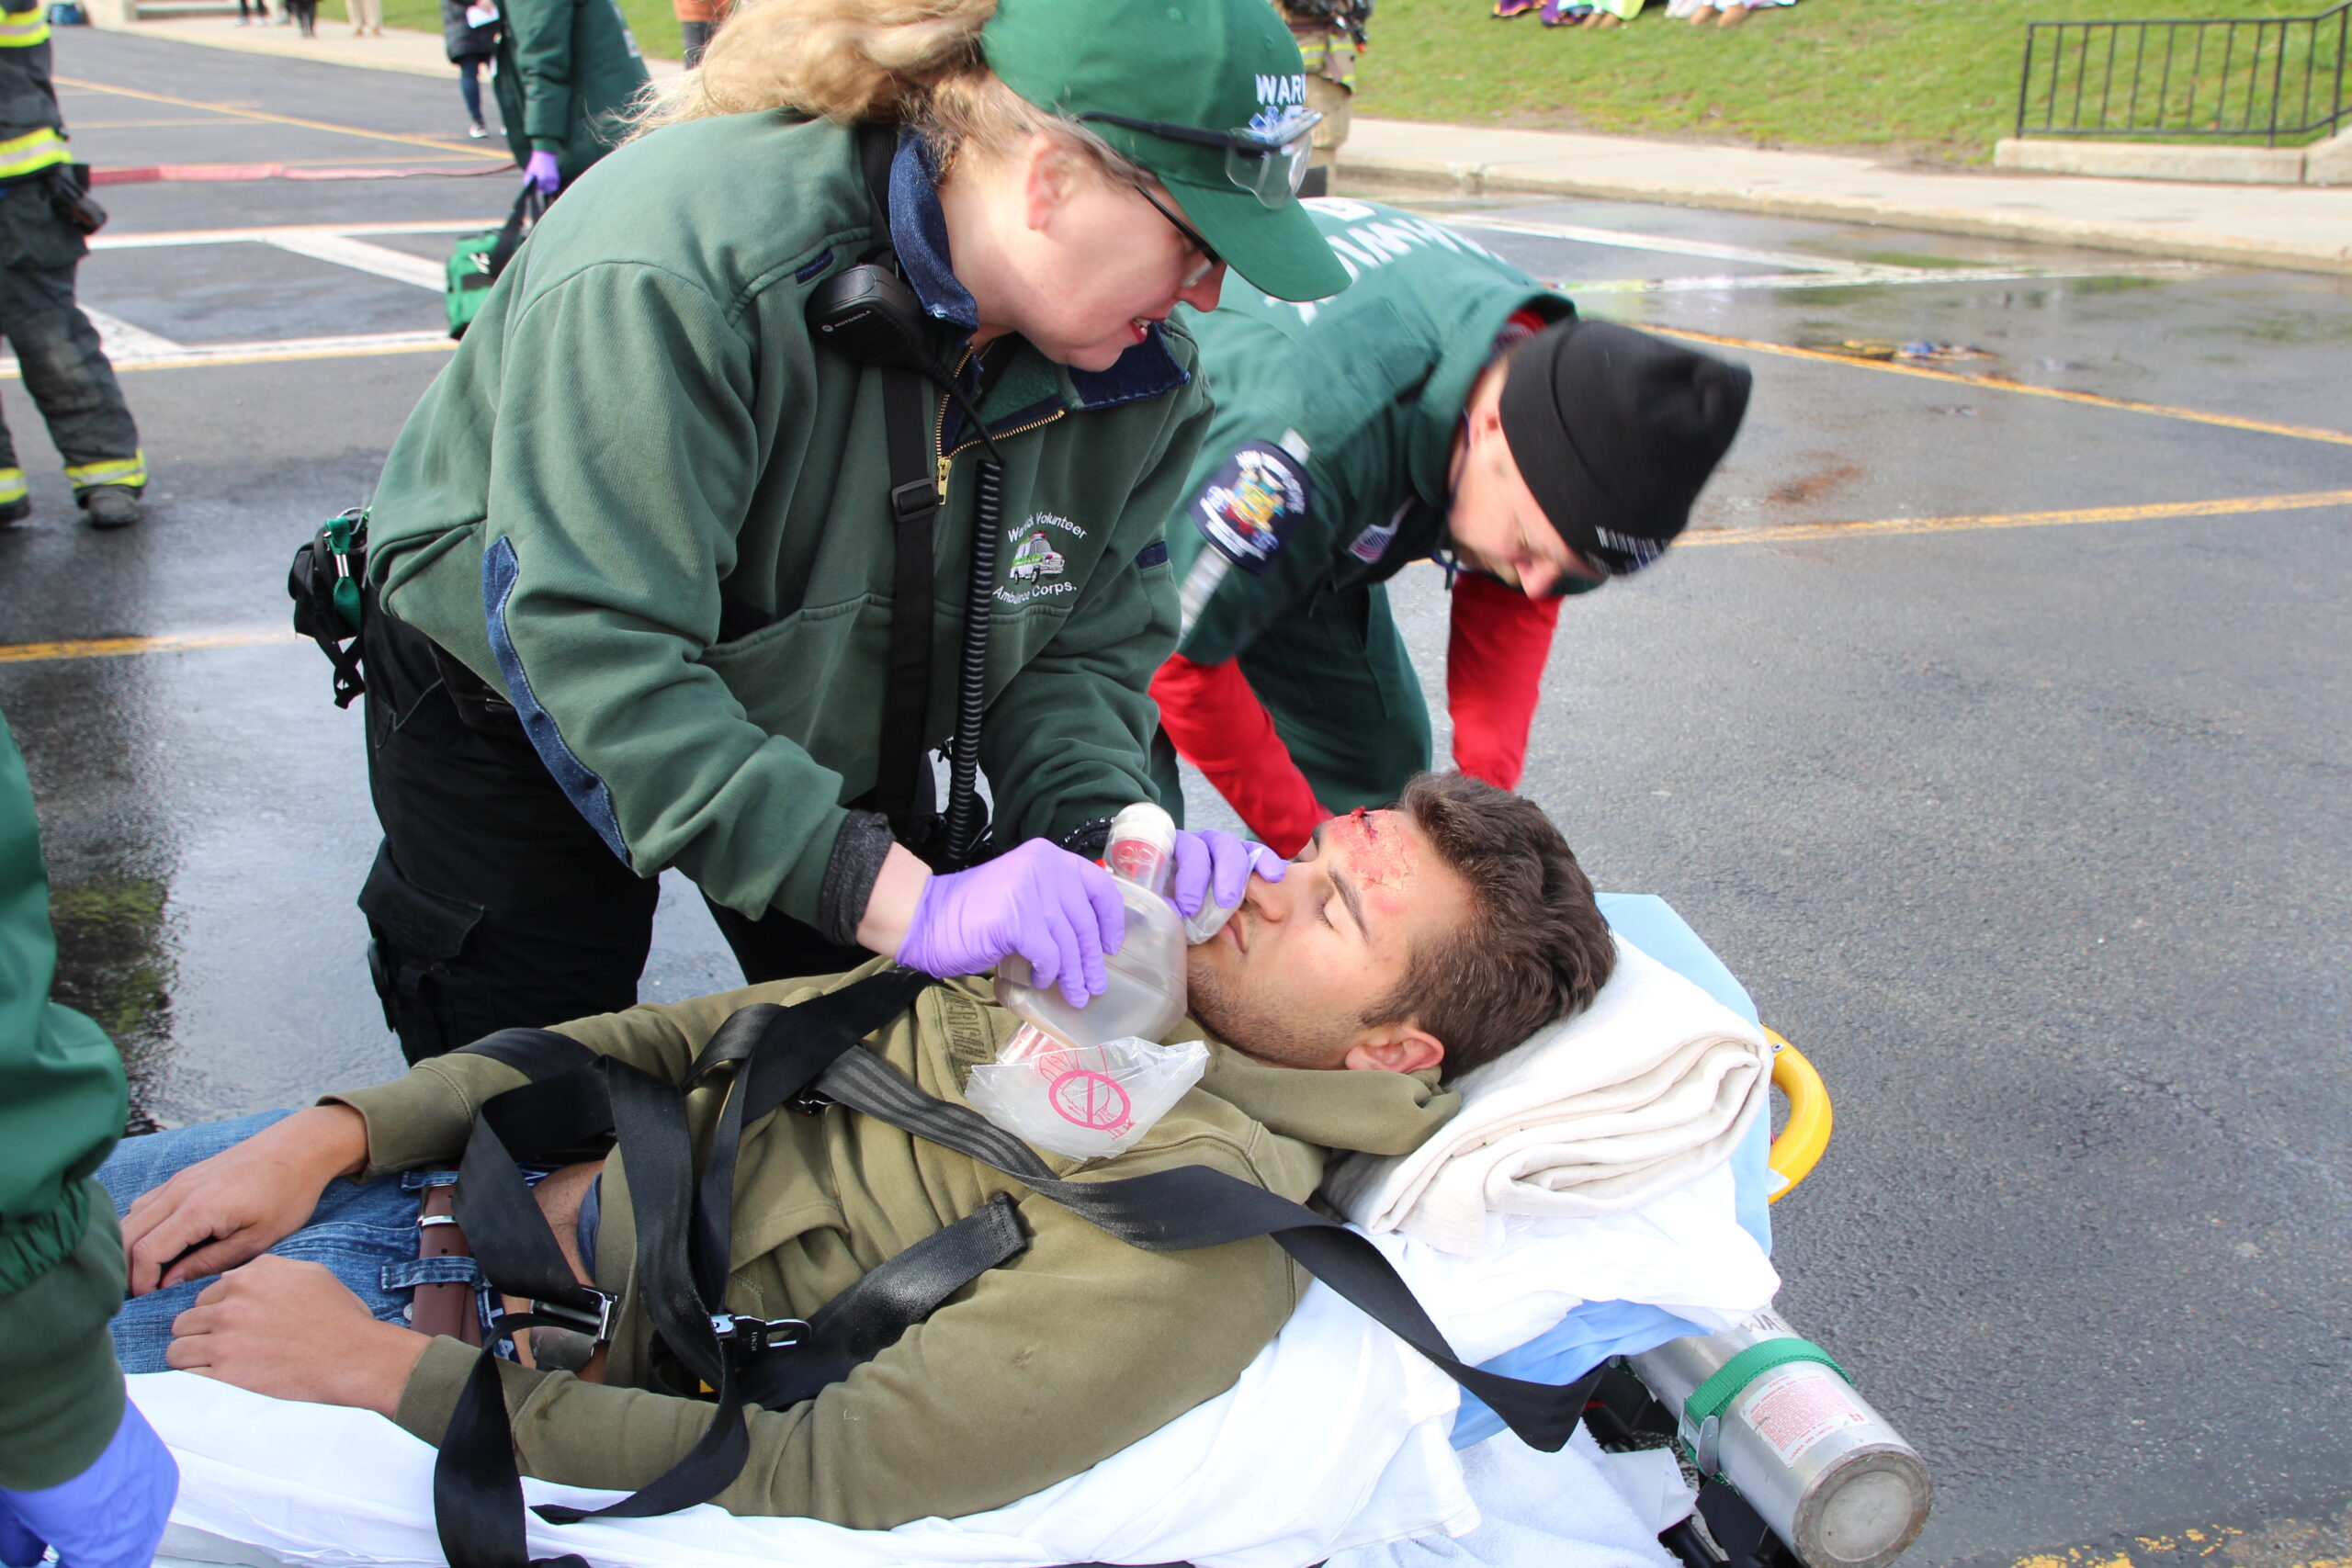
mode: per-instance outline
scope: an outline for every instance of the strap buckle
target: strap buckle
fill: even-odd
[[[927,477],[891,487],[888,493],[894,521],[901,525],[937,510],[939,500],[933,479]]]
[[[810,1336],[810,1324],[797,1318],[763,1319],[741,1314],[718,1314],[709,1318],[714,1334],[723,1346],[732,1346],[745,1355],[795,1347],[805,1342]]]
[[[833,1100],[818,1089],[812,1085],[802,1089],[786,1102],[790,1110],[803,1115],[813,1116],[820,1114],[826,1109],[835,1103]]]
[[[537,1300],[529,1303],[529,1315],[548,1320],[549,1325],[563,1327],[589,1337],[601,1345],[611,1340],[613,1320],[621,1297],[583,1285],[582,1292],[594,1299],[594,1310],[555,1302]]]

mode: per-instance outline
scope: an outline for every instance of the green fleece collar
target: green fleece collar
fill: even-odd
[[[1199,1089],[1231,1104],[1274,1134],[1333,1150],[1396,1156],[1415,1150],[1460,1109],[1460,1095],[1440,1085],[1436,1068],[1408,1074],[1381,1071],[1317,1070],[1279,1066],[1259,1061],[1213,1039],[1206,1040],[1212,1055]],[[1189,1021],[1178,1037],[1204,1037],[1206,1032]]]

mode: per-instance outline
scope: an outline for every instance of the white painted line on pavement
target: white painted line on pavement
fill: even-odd
[[[1444,213],[1430,215],[1433,220],[1449,226],[1567,240],[1589,244],[1769,265],[1793,271],[1874,276],[1885,272],[1908,272],[1916,269],[1886,267],[1796,253],[1767,250],[1632,231],[1470,214]]]
[[[324,225],[286,225],[245,228],[101,234],[89,240],[92,250],[137,249],[241,243],[273,243],[284,237],[336,236],[355,237],[475,232],[496,230],[504,220],[502,216],[484,219],[450,220],[364,222]]]
[[[97,331],[102,346],[109,360],[118,363],[135,356],[185,353],[184,345],[141,328],[85,306],[83,312]]]
[[[263,241],[275,248],[442,293],[447,286],[446,265],[437,262],[338,233],[279,234]]]

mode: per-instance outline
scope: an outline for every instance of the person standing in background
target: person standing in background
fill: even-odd
[[[178,1489],[176,1462],[127,1395],[107,1325],[124,1297],[128,1267],[112,1201],[90,1177],[119,1141],[127,1115],[126,1078],[117,1049],[96,1022],[49,999],[56,959],[46,876],[28,774],[4,717],[0,717],[0,1563],[33,1565],[53,1546],[64,1568],[147,1568]]]
[[[550,197],[577,178],[621,141],[628,130],[624,117],[650,79],[637,43],[614,0],[504,0],[492,82],[506,137],[526,180]]]
[[[1328,196],[1339,149],[1347,137],[1357,58],[1366,45],[1365,25],[1372,12],[1374,0],[1274,0],[1300,50],[1306,73],[1307,107],[1323,117],[1315,131],[1310,166],[1299,194],[1304,197]]]
[[[346,14],[353,25],[353,36],[382,37],[382,19],[381,0],[346,0]]]
[[[679,23],[684,45],[683,55],[684,64],[690,70],[699,66],[702,55],[714,31],[726,19],[729,0],[673,0],[674,13]]]
[[[76,180],[51,76],[50,27],[40,0],[8,0],[0,11],[0,330],[15,351],[26,389],[40,410],[82,509],[95,526],[108,528],[135,524],[147,473],[133,422],[94,326],[75,303],[75,272],[88,247],[85,238],[106,220]],[[5,426],[0,426],[0,525],[21,521],[32,511],[27,483]]]
[[[499,13],[495,0],[440,0],[447,59],[460,71],[459,90],[469,117],[469,137],[479,140],[490,135],[482,112],[480,74],[483,62],[494,57],[498,37]]]

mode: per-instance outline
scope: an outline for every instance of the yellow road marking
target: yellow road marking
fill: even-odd
[[[2296,494],[2025,513],[1801,525],[1685,533],[1680,546],[1757,544],[1818,538],[1991,529],[2301,510],[2352,505],[2352,490]],[[288,630],[249,630],[49,642],[0,646],[0,664],[299,643],[302,639]],[[2018,1568],[2060,1568],[2057,1563],[2027,1559]]]
[[[335,343],[298,344],[280,349],[259,346],[247,350],[217,353],[197,345],[178,355],[158,355],[152,357],[116,356],[111,363],[117,374],[165,370],[451,351],[458,344],[442,334],[385,334],[396,341],[370,344],[363,338]],[[0,379],[21,379],[21,369],[14,359],[0,361]]]
[[[1679,547],[1769,543],[1867,536],[1881,536],[2105,523],[2303,510],[2352,505],[2352,490],[2034,513],[1820,523],[1689,531],[1680,536]]]
[[[295,643],[303,640],[288,629],[247,630],[62,641],[0,646],[0,663],[98,658],[215,649],[256,647]]]
[[[62,85],[208,112],[246,120],[283,125],[466,154],[509,163],[512,154],[503,150],[495,152],[421,135],[372,131],[342,125],[90,82],[57,75],[51,79]]]
[[[2165,405],[1869,358],[1859,355],[1650,324],[1641,329],[1659,335],[1754,352],[1961,384],[1973,387],[2318,442],[2352,446],[2352,434],[2319,427],[2285,424],[2171,405]]]
[[[220,122],[217,118],[160,118],[149,120],[87,120],[76,118],[72,129],[77,133],[103,130],[164,128],[196,128],[215,126]]]

